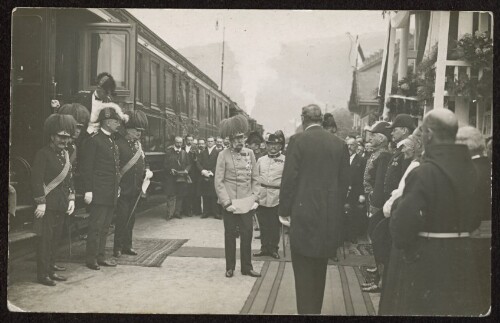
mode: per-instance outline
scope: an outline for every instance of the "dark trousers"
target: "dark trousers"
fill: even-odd
[[[39,280],[50,275],[54,272],[51,268],[55,263],[55,260],[62,232],[64,221],[64,212],[47,210],[44,215],[41,222],[41,231],[39,236],[35,240],[37,244],[36,248],[37,270],[37,276]]]
[[[291,256],[295,282],[297,309],[299,314],[321,314],[324,294],[328,258],[313,258],[301,255],[294,251],[293,244],[291,246]]]
[[[226,270],[230,269],[235,270],[236,260],[236,226],[239,226],[240,240],[240,250],[241,272],[247,272],[253,269],[251,261],[251,245],[253,229],[252,223],[253,211],[251,211],[245,214],[234,214],[223,210],[223,217],[225,236],[225,248]]]
[[[280,223],[278,214],[278,210],[279,206],[269,207],[259,206],[257,213],[260,231],[261,245],[261,251],[270,253],[277,252],[279,244],[280,236]]]
[[[366,210],[360,205],[362,204],[352,203],[350,208],[347,211],[347,217],[348,239],[353,241],[363,236],[366,232],[366,228],[368,221],[366,214]]]
[[[105,248],[107,236],[115,208],[115,206],[101,205],[91,205],[90,209],[89,224],[86,248],[87,263],[91,264],[97,261],[103,261],[106,259],[105,254]]]
[[[218,215],[217,204],[217,197],[213,196],[205,196],[207,195],[203,196],[203,212],[204,216],[210,216],[215,217]]]
[[[130,212],[131,212],[137,198],[137,196],[120,196],[117,202],[116,213],[116,222],[114,238],[114,251],[130,250],[132,247],[132,237],[133,229],[135,222],[135,212],[131,216]]]

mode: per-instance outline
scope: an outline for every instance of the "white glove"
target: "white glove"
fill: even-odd
[[[258,208],[259,204],[256,202],[254,202],[250,210],[254,210]]]
[[[117,197],[120,197],[121,191],[121,187],[118,187]]]
[[[86,204],[90,204],[92,201],[93,196],[92,192],[86,192],[84,198],[84,200]]]
[[[38,204],[36,208],[35,213],[36,218],[41,218],[43,217],[46,210],[46,204]]]
[[[66,213],[70,215],[71,214],[74,212],[75,206],[75,202],[74,200],[70,200],[69,202],[68,209]]]
[[[361,203],[365,202],[365,196],[364,195],[360,195],[359,198],[359,203]]]
[[[227,206],[226,211],[233,213],[235,210],[236,212],[236,208],[232,205],[228,206],[228,208]]]
[[[209,177],[209,171],[205,170],[202,170],[201,173],[203,176],[208,177]]]
[[[146,169],[145,179],[149,179],[153,177],[153,173],[150,169]]]
[[[288,227],[290,226],[290,218],[288,217],[279,216],[279,219],[282,224]]]

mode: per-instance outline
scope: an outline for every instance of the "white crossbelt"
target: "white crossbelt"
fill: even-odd
[[[419,232],[418,235],[422,237],[431,238],[459,238],[470,237],[470,233],[469,232],[449,233],[444,233],[426,232]]]

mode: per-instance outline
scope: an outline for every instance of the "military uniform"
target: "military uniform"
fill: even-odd
[[[285,160],[285,156],[281,154],[272,157],[268,155],[262,157],[257,161],[258,181],[260,185],[259,194],[259,206],[257,214],[260,227],[261,237],[261,253],[266,253],[270,255],[277,252],[280,238],[280,223],[278,214],[279,204],[279,197],[281,181]]]
[[[240,199],[254,196],[256,203],[258,200],[258,192],[257,171],[253,150],[243,147],[239,153],[232,148],[220,152],[218,156],[214,180],[215,182],[215,188],[219,202],[224,208],[228,207],[233,199]],[[240,238],[241,270],[243,274],[253,270],[251,259],[252,223],[253,210],[245,214],[233,214],[224,209],[223,214],[225,237],[226,270],[234,270],[236,262],[236,226],[239,226]]]
[[[128,140],[123,137],[119,137],[116,141],[119,153],[121,179],[120,184],[120,195],[117,202],[116,213],[116,224],[114,240],[114,252],[129,251],[132,249],[132,233],[135,222],[135,214],[130,214],[139,194],[141,194],[141,186],[143,182],[144,174],[146,166],[144,154],[139,141]],[[129,164],[135,160],[135,163]],[[128,170],[124,169],[126,166]]]
[[[35,201],[36,204],[46,204],[46,210],[42,218],[35,218],[34,227],[34,231],[38,235],[37,252],[37,275],[39,280],[54,274],[52,267],[55,265],[55,258],[59,240],[60,235],[61,237],[64,220],[70,201],[75,199],[71,166],[64,179],[60,184],[47,194],[45,192],[45,187],[60,174],[66,163],[66,157],[69,163],[69,155],[66,150],[56,150],[47,145],[37,152],[33,166],[32,173],[32,188]]]
[[[120,163],[118,147],[112,135],[101,129],[85,141],[82,152],[82,157],[80,168],[85,192],[92,192],[92,200],[90,206],[90,212],[89,225],[86,249],[88,265],[97,262],[105,261],[105,248],[106,238],[113,215],[117,203],[120,179]]]

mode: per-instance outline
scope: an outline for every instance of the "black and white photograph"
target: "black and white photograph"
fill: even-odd
[[[424,316],[481,317],[492,314],[491,272],[492,208],[494,14],[490,11],[378,10],[207,9],[18,7],[7,13],[11,19],[8,216],[7,310],[14,312],[44,313],[377,316]]]

